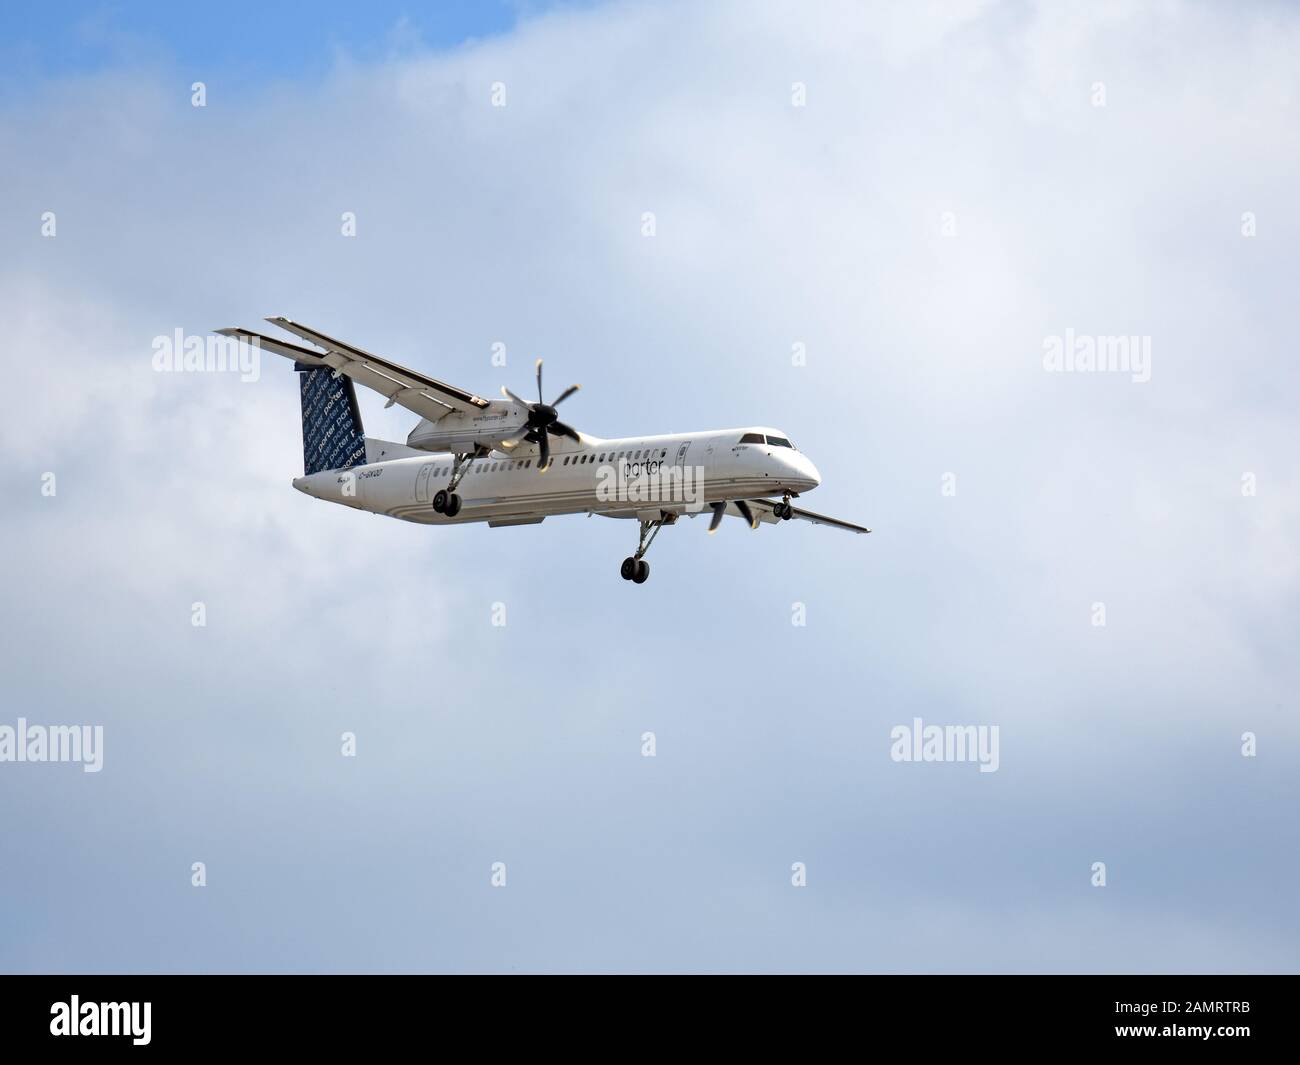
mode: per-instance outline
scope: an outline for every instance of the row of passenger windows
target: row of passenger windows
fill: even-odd
[[[599,463],[620,461],[624,459],[635,462],[658,458],[665,458],[667,454],[666,449],[654,450],[649,448],[614,452],[590,453],[563,457],[563,465],[569,465],[571,458],[573,465],[595,462]]]
[[[619,460],[626,458],[632,461],[642,461],[656,457],[662,458],[666,457],[666,449],[657,450],[648,448],[629,451],[590,453],[563,456],[563,465],[575,465]],[[488,462],[476,459],[471,465],[470,474],[486,473],[518,469],[529,468],[534,464],[530,458],[525,460],[503,460]],[[435,467],[432,477],[450,476],[452,469],[450,465]]]
[[[761,444],[766,443],[770,445],[794,449],[793,444],[786,438],[770,435],[765,438],[763,434],[750,432],[743,434],[738,443],[741,444]]]
[[[495,472],[499,470],[508,470],[528,468],[533,464],[531,459],[526,460],[506,460],[487,463],[482,460],[473,461],[468,472],[472,474],[477,473]],[[452,474],[452,466],[437,466],[432,473],[433,478]]]

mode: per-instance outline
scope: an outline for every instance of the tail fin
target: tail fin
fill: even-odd
[[[313,367],[296,361],[295,368],[301,375],[300,381],[304,466],[304,474],[312,474],[326,470],[343,469],[366,463],[365,438],[352,380],[327,368]]]

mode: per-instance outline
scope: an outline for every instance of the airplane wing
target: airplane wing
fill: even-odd
[[[218,334],[251,342],[256,339],[260,347],[309,366],[328,367],[385,396],[391,405],[395,403],[431,421],[437,421],[453,411],[475,412],[488,407],[490,402],[476,395],[342,342],[283,317],[273,317],[266,320],[325,350],[313,350],[240,328],[216,329]]]
[[[287,358],[314,366],[324,366],[321,352],[240,328],[221,328],[213,331],[217,334],[249,342],[256,340],[261,348],[281,355]]]
[[[798,508],[792,507],[793,519],[807,521],[814,524],[829,526],[860,534],[870,533],[870,529],[856,524]],[[779,501],[764,499],[747,499],[746,502],[758,522],[777,523],[781,520],[776,517],[773,509]],[[726,514],[744,518],[735,503],[728,503]]]

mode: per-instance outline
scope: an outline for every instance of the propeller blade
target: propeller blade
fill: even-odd
[[[551,459],[548,438],[548,434],[544,432],[539,434],[538,445],[541,456],[538,467],[541,472],[545,472],[549,467]]]
[[[551,405],[553,407],[557,406],[567,398],[573,394],[580,390],[580,385],[574,384],[564,391]]]
[[[758,529],[758,523],[753,514],[752,510],[744,500],[737,500],[733,502],[744,518],[749,522],[751,529]]]
[[[558,421],[551,424],[548,428],[550,432],[558,436],[565,436],[577,442],[581,442],[580,434],[570,426],[564,423]]]
[[[726,511],[726,502],[717,502],[712,504],[713,514],[708,530],[709,535],[714,534],[721,523]]]
[[[532,404],[523,400],[503,385],[501,389],[503,395],[529,410],[532,410]]]
[[[542,395],[542,368],[543,360],[539,357],[536,362],[536,370],[538,394],[538,404],[545,404]]]

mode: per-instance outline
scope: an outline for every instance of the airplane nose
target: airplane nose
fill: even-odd
[[[789,475],[796,491],[807,491],[818,486],[821,480],[820,475],[813,463],[805,456],[801,454],[787,455]]]

